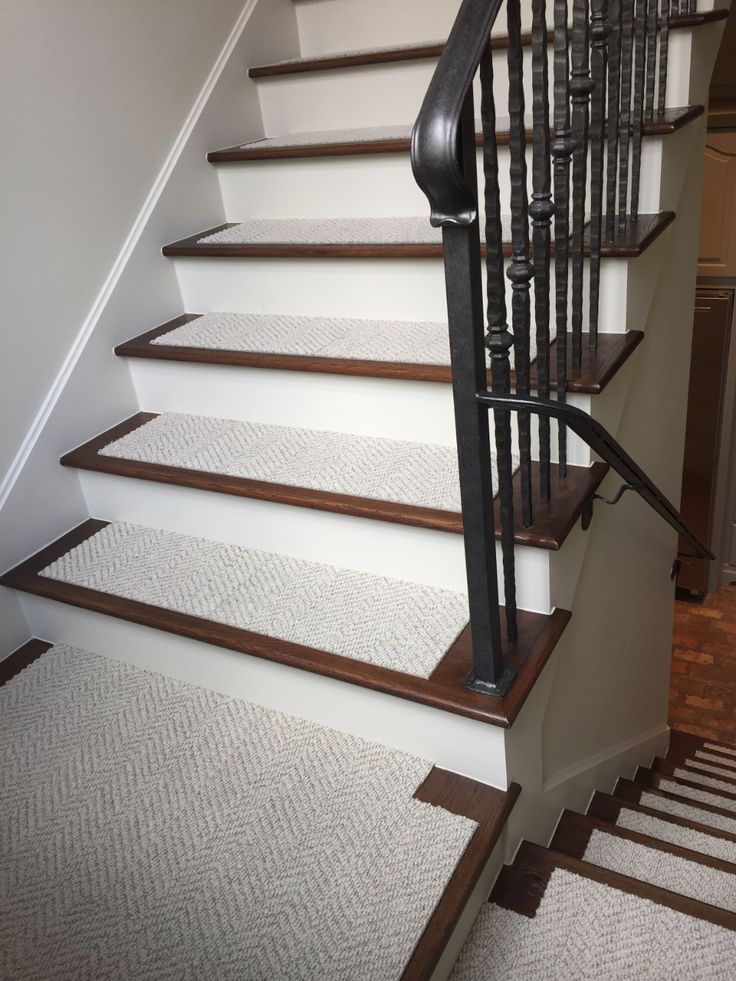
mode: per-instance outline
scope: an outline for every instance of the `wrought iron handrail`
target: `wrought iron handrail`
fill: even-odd
[[[504,408],[513,411],[523,411],[556,419],[562,422],[577,435],[663,518],[695,550],[695,558],[712,559],[716,558],[711,550],[700,541],[684,522],[681,514],[651,479],[601,423],[579,408],[552,400],[542,399],[534,396],[496,395],[489,391],[477,393],[478,402],[490,409]]]
[[[431,224],[436,227],[451,225],[470,225],[478,214],[477,196],[474,189],[466,184],[458,151],[459,130],[462,110],[503,0],[464,0],[459,11],[425,96],[412,133],[411,162],[415,179],[429,200],[431,208]]]
[[[432,225],[442,229],[453,390],[473,658],[467,688],[502,696],[514,676],[503,661],[494,514],[489,409],[493,410],[507,642],[517,641],[513,443],[518,442],[520,521],[525,528],[534,527],[534,473],[540,501],[551,500],[552,423],[556,427],[559,478],[567,478],[567,429],[590,446],[705,558],[711,554],[684,525],[678,511],[607,431],[581,410],[567,406],[568,338],[572,367],[581,368],[587,315],[587,349],[594,352],[598,343],[602,243],[635,222],[639,207],[643,124],[665,110],[669,0],[531,0],[531,196],[527,184],[526,96],[520,0],[463,0],[412,131],[411,161],[415,179],[429,200]],[[502,6],[507,13],[508,143],[508,183],[503,184],[496,131],[495,78],[498,72],[490,37]],[[473,84],[479,73],[481,101],[484,225],[481,229]],[[503,232],[501,186],[508,190],[511,225]],[[539,468],[532,470],[532,418],[538,426]],[[552,385],[550,347],[552,323],[556,330],[556,379]],[[553,114],[548,83],[550,40],[552,45]],[[548,6],[554,9],[553,30],[548,31]],[[481,230],[487,251],[482,266]],[[493,382],[488,391],[488,352]],[[688,9],[694,0],[674,0]],[[534,383],[530,365],[536,358]],[[512,352],[515,383],[512,395]]]

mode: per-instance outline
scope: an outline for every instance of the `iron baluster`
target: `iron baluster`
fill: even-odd
[[[659,70],[657,111],[660,115],[664,113],[666,104],[666,92],[668,61],[669,23],[670,4],[668,0],[661,0],[660,13],[659,54]]]
[[[632,117],[632,170],[630,211],[632,218],[636,218],[639,210],[640,182],[641,178],[642,136],[644,117],[646,34],[647,29],[646,0],[636,0],[635,33],[633,112]]]
[[[573,0],[573,17],[570,91],[572,104],[572,133],[575,144],[573,156],[572,205],[572,360],[575,368],[581,368],[582,352],[583,301],[584,281],[584,245],[588,142],[588,116],[589,100],[593,85],[589,70],[589,45],[588,0]]]
[[[622,20],[621,73],[620,108],[619,182],[618,191],[618,210],[619,226],[625,226],[628,211],[629,167],[631,136],[631,114],[634,18],[634,0],[622,0],[623,15]]]
[[[505,289],[503,242],[496,129],[496,114],[493,90],[493,71],[492,50],[489,42],[480,61],[485,220],[487,309],[488,333],[485,342],[491,356],[492,390],[497,393],[509,393],[511,389],[510,351],[515,340],[508,329]],[[517,618],[515,572],[512,444],[511,413],[503,410],[494,410],[495,435],[498,479],[507,635],[508,643],[515,644],[517,639]]]
[[[609,19],[612,29],[608,44],[607,152],[606,165],[606,234],[610,241],[613,235],[616,211],[619,141],[619,121],[621,70],[622,6],[623,0],[609,0]]]
[[[534,271],[535,320],[537,349],[537,391],[541,397],[549,398],[550,390],[550,244],[551,221],[555,208],[552,201],[551,184],[549,121],[548,64],[547,52],[548,42],[545,6],[547,0],[533,0],[532,15],[532,75],[533,121],[532,201],[529,207],[529,214],[532,220],[532,251]],[[543,501],[550,500],[550,475],[551,435],[549,418],[539,418],[539,446],[540,496]]]
[[[514,675],[503,666],[501,656],[501,634],[492,486],[489,419],[476,400],[477,393],[487,389],[479,230],[476,201],[475,216],[470,224],[443,226],[443,242],[454,402],[472,645],[473,667],[465,685],[474,689],[501,695]],[[470,88],[463,108],[460,127],[461,158],[464,182],[469,189],[477,189],[475,130],[472,93]]]
[[[525,104],[523,84],[523,52],[521,38],[520,0],[507,0],[508,30],[508,69],[509,81],[511,220],[512,256],[507,275],[512,285],[512,326],[514,338],[516,389],[520,394],[529,394],[530,388],[530,283],[535,273],[529,258],[529,238],[525,123]],[[525,528],[533,524],[531,466],[531,417],[521,413],[518,420],[521,481],[522,522]]]
[[[569,178],[571,157],[575,146],[571,132],[569,92],[568,17],[567,0],[555,0],[554,9],[554,114],[555,136],[551,146],[554,163],[555,244],[555,283],[557,398],[563,403],[566,399],[567,383],[567,345],[569,266]],[[562,477],[567,476],[567,437],[565,425],[561,422],[558,426],[558,450],[559,472]]]
[[[644,116],[647,121],[651,121],[654,114],[654,107],[656,76],[657,47],[658,27],[657,0],[646,0],[647,6],[647,33],[646,56],[646,91]]]
[[[603,195],[604,141],[604,119],[606,96],[607,43],[611,30],[607,17],[607,0],[591,0],[591,75],[594,86],[591,101],[591,115],[590,134],[591,156],[590,276],[589,289],[589,349],[594,352],[597,347],[599,312]]]

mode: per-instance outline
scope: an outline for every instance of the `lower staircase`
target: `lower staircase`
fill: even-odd
[[[628,979],[724,979],[732,977],[736,945],[736,814],[736,747],[706,741],[673,731],[668,756],[637,772],[635,781],[619,779],[612,794],[595,793],[585,815],[565,810],[547,848],[523,841],[512,864],[504,868],[463,949],[452,977],[455,981],[490,979],[587,978]]]
[[[95,654],[34,640],[0,665],[0,740],[14,751],[0,771],[5,830],[0,839],[1,978],[23,979],[92,977],[334,979],[452,978],[456,981],[556,978],[656,979],[731,979],[736,943],[736,748],[672,732],[669,755],[616,784],[613,794],[595,793],[584,816],[565,809],[547,848],[525,841],[498,878],[453,966],[467,926],[461,920],[522,790],[514,783],[504,792],[434,766],[429,761]]]

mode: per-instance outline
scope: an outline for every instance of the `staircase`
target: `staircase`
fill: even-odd
[[[720,749],[711,760],[679,734],[664,761],[676,532],[700,549],[670,502],[679,495],[693,289],[704,105],[725,10],[676,11],[658,20],[655,5],[612,4],[623,60],[608,87],[634,115],[614,121],[607,107],[569,82],[570,50],[589,52],[588,80],[602,70],[601,31],[577,44],[606,5],[547,3],[548,35],[536,0],[505,24],[494,4],[465,0],[460,13],[446,0],[396,5],[384,0],[278,0],[286,50],[298,34],[302,55],[248,66],[247,90],[257,89],[263,131],[208,155],[203,196],[171,188],[172,232],[160,255],[136,254],[135,272],[160,317],[128,301],[74,376],[51,443],[60,465],[42,515],[26,514],[22,493],[42,495],[48,458],[28,469],[9,510],[14,542],[0,583],[16,595],[33,640],[2,663],[8,679],[26,666],[86,652],[351,737],[355,761],[366,741],[386,747],[410,769],[431,760],[428,779],[403,790],[477,826],[442,881],[441,898],[418,919],[396,956],[404,977],[448,977],[478,910],[483,910],[457,967],[457,977],[540,977],[531,917],[543,899],[570,919],[609,901],[639,920],[639,896],[667,908],[667,930],[704,930],[718,960],[733,918],[701,897],[676,897],[679,861],[666,885],[629,879],[639,848],[667,849],[674,857],[726,876],[728,862],[707,849],[733,835],[689,813],[727,815],[729,784]],[[472,49],[456,25],[487,17],[473,36],[482,83],[456,97],[463,118],[447,152],[460,155],[464,216],[440,212],[427,146],[434,80]],[[656,757],[650,771],[618,784],[615,799],[596,792],[586,818],[566,810],[548,852],[530,841],[548,841],[562,808],[584,808],[592,793]],[[125,412],[110,409],[104,397],[123,373],[130,383]],[[553,225],[547,204],[567,185],[570,208]],[[216,197],[207,227],[189,235],[200,209]],[[650,803],[659,799],[688,807],[687,817]],[[671,825],[690,832],[688,846],[666,834]],[[149,286],[176,283],[174,303]],[[683,953],[681,977],[701,976]],[[515,863],[493,882],[524,836]],[[78,411],[92,378],[97,395]],[[511,939],[530,956],[517,964]],[[576,974],[562,957],[558,976]]]
[[[736,919],[736,809],[736,748],[673,731],[668,756],[637,772],[635,780],[619,779],[612,794],[595,793],[584,815],[564,810],[547,849],[524,841],[512,863],[503,869],[460,955],[452,979],[601,977],[612,978],[727,978],[733,970]],[[662,781],[662,774],[676,774],[676,779]],[[706,774],[718,772],[717,781]]]

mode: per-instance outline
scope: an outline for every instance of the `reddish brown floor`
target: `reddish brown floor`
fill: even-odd
[[[708,596],[702,605],[677,600],[675,607],[672,669],[670,691],[669,723],[672,727],[704,737],[736,744],[736,587],[721,587],[718,592]]]

